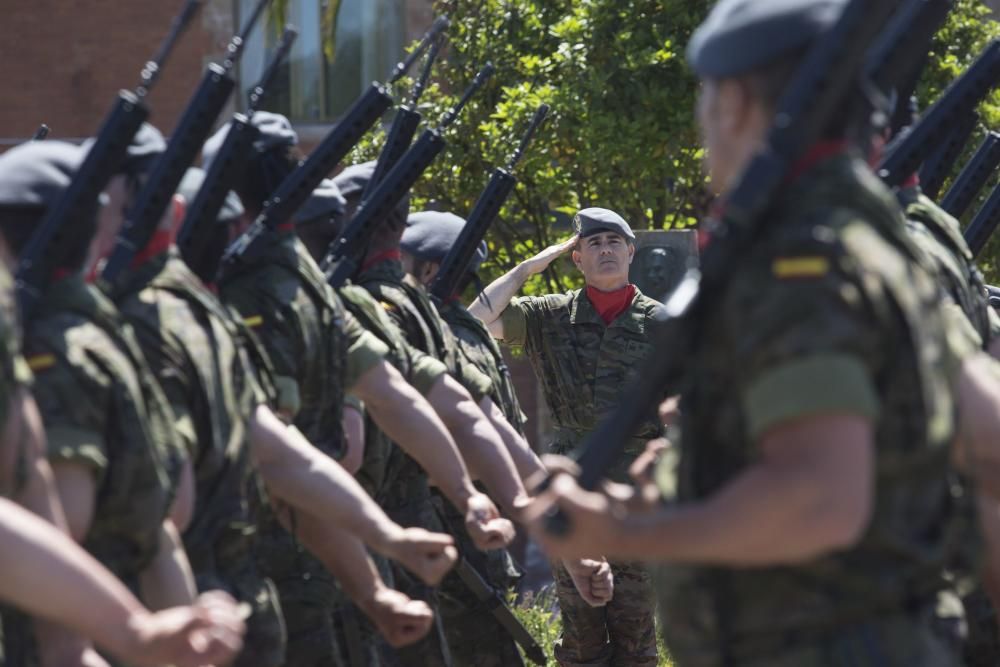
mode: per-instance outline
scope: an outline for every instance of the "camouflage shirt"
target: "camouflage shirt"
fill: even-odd
[[[423,288],[415,284],[405,273],[399,260],[389,259],[381,261],[366,269],[358,277],[357,284],[365,288],[384,308],[410,345],[414,348],[444,363],[448,370],[470,393],[477,403],[491,391],[489,378],[482,374],[464,355],[454,337]]]
[[[583,290],[537,297],[515,298],[502,314],[505,342],[523,347],[542,386],[542,391],[556,428],[552,448],[557,453],[565,453],[575,448],[604,415],[616,407],[623,388],[641,367],[642,362],[651,351],[649,340],[650,327],[660,307],[658,302],[645,296],[637,289],[630,307],[607,326]],[[632,440],[626,449],[627,457],[607,473],[612,479],[624,480],[630,459],[642,452],[647,441],[660,435],[661,425],[652,413],[632,435]]]
[[[859,628],[869,628],[876,637],[890,622],[907,624],[915,646],[920,646],[919,613],[932,603],[951,547],[948,537],[956,519],[948,470],[948,447],[953,431],[943,320],[933,279],[919,266],[896,202],[862,161],[843,154],[819,162],[789,186],[768,214],[768,226],[731,268],[733,277],[712,300],[713,306],[705,315],[682,389],[680,462],[674,477],[664,465],[659,479],[665,497],[679,502],[704,500],[755,462],[759,437],[773,426],[812,415],[851,414],[872,420],[876,460],[875,505],[867,530],[856,545],[794,565],[736,569],[673,565],[662,567],[660,599],[668,648],[680,664],[765,664],[802,647],[827,646]]]
[[[948,293],[969,320],[985,345],[1000,332],[1000,319],[988,303],[984,279],[974,262],[971,251],[962,235],[958,221],[920,192],[919,187],[908,187],[899,191],[898,198],[906,213],[907,227],[915,241],[930,257]]]
[[[0,429],[4,428],[10,415],[8,411],[12,400],[18,388],[31,385],[31,373],[22,355],[20,333],[13,281],[6,269],[0,265]],[[0,495],[13,496],[20,492],[27,480],[28,452],[23,450],[16,452],[13,458],[14,468],[10,477],[12,488],[0,488]]]
[[[173,494],[170,472],[179,471],[180,447],[173,435],[169,406],[140,352],[132,330],[106,298],[75,275],[53,284],[26,330],[26,358],[35,375],[34,393],[44,422],[50,460],[77,463],[92,470],[97,485],[93,520],[82,546],[126,583],[134,583],[134,578],[156,555],[161,521],[167,516]]]
[[[491,399],[501,409],[508,422],[523,436],[526,418],[520,406],[508,367],[499,347],[483,323],[455,299],[443,304],[440,310],[441,316],[449,326],[465,355],[491,382]]]

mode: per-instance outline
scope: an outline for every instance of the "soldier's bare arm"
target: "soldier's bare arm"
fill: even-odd
[[[168,518],[161,523],[158,552],[148,567],[139,574],[139,582],[142,599],[147,606],[154,611],[189,604],[197,597],[197,591],[192,570],[184,549],[179,532],[172,520]]]
[[[469,312],[484,322],[492,335],[500,340],[504,338],[503,326],[501,316],[513,298],[530,277],[542,272],[556,259],[575,247],[579,237],[575,236],[545,249],[533,257],[522,262],[486,287],[480,295],[468,307]]]
[[[513,538],[513,528],[509,521],[502,519],[491,501],[475,489],[453,433],[447,424],[448,418],[438,413],[434,395],[439,385],[448,380],[457,386],[448,376],[443,376],[436,382],[427,399],[405,381],[401,374],[386,362],[381,362],[363,375],[351,390],[363,398],[371,415],[380,428],[418,462],[444,494],[466,517],[466,524],[475,543],[482,549],[492,549],[504,546]],[[473,402],[471,408],[479,411]]]
[[[544,474],[545,468],[541,460],[522,436],[511,425],[495,403],[487,397],[483,399],[480,407],[502,439],[518,473],[525,486],[530,478]]]
[[[853,544],[861,537],[872,513],[874,473],[874,434],[868,418],[844,414],[803,418],[772,427],[759,438],[760,460],[720,489],[715,495],[696,506],[672,508],[639,515],[628,515],[605,494],[582,491],[569,475],[559,475],[529,513],[536,536],[552,555],[567,557],[603,552],[609,557],[708,563],[726,566],[764,566],[800,562]],[[573,527],[566,539],[555,538],[542,529],[543,514],[556,501],[570,516]]]
[[[57,529],[10,502],[0,498],[0,540],[5,546],[0,552],[0,597],[30,614],[46,618],[92,639],[110,653],[132,664],[147,666],[166,664],[191,666],[227,662],[240,649],[243,625],[237,605],[227,596],[214,594],[193,606],[151,615],[126,588],[92,557]]]
[[[953,449],[953,460],[959,469],[973,477],[979,490],[1000,500],[1000,441],[1000,364],[984,354],[978,354],[963,360],[955,386],[958,411],[958,432]]]
[[[253,456],[257,467],[269,491],[287,504],[324,521],[330,522],[357,537],[374,550],[390,558],[403,559],[407,550],[420,549],[424,555],[432,551],[443,553],[452,542],[450,537],[427,533],[416,534],[394,523],[365,492],[355,479],[335,461],[313,447],[296,428],[287,426],[265,406],[258,406],[250,423]]]
[[[298,533],[303,543],[337,579],[347,596],[368,616],[391,645],[398,647],[410,644],[425,636],[431,626],[433,618],[431,610],[424,602],[411,599],[387,587],[361,542],[349,534],[314,517],[306,516],[297,523]],[[446,558],[443,553],[421,564],[412,558],[402,564],[431,585],[437,585],[455,561],[456,555],[453,546]]]
[[[365,447],[365,419],[360,406],[345,401],[342,422],[345,444],[345,454],[339,463],[351,474],[356,474],[361,467],[363,462]]]

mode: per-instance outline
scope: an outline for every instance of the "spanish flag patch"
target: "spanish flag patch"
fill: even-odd
[[[39,354],[26,359],[26,362],[30,370],[34,373],[50,368],[56,364],[56,357],[52,354]]]
[[[826,275],[830,269],[829,259],[819,256],[779,257],[772,262],[772,274],[779,279],[819,278]]]
[[[254,328],[261,326],[263,323],[263,317],[260,315],[254,315],[244,319],[244,323],[247,327]]]

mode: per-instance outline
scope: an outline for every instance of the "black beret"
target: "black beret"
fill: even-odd
[[[420,259],[438,263],[442,262],[456,241],[467,220],[450,212],[424,211],[409,215],[406,228],[399,244],[403,251]],[[486,242],[482,241],[476,251],[469,270],[474,273],[485,260],[488,252]]]
[[[190,167],[186,172],[176,192],[184,197],[188,206],[193,202],[204,181],[205,172],[197,167]],[[228,222],[239,218],[245,212],[239,197],[231,190],[227,195],[217,217],[217,222]]]
[[[287,146],[296,146],[299,142],[298,136],[286,116],[265,111],[256,111],[251,120],[251,125],[257,129],[259,134],[254,143],[255,151],[262,153],[274,147]],[[202,150],[202,165],[207,170],[215,156],[221,148],[231,126],[231,121],[224,125],[211,137],[205,143]]]
[[[634,241],[635,235],[626,221],[618,214],[608,209],[595,207],[581,210],[574,216],[573,224],[575,232],[582,238],[602,232],[613,232]]]
[[[714,7],[708,17],[694,33],[687,47],[687,60],[700,78],[718,79],[737,76],[767,65],[785,55],[806,47],[820,34],[837,22],[848,0],[721,0]]]
[[[359,196],[363,191],[374,174],[376,164],[375,160],[348,166],[333,178],[334,183],[337,185],[344,197]]]
[[[293,217],[293,222],[297,225],[303,225],[315,222],[328,222],[332,217],[342,215],[346,209],[346,201],[334,181],[330,179],[324,179],[311,195],[304,205],[296,211]]]
[[[21,207],[47,207],[54,203],[70,184],[86,154],[85,150],[75,144],[54,140],[28,142],[17,146],[0,155],[0,206]]]

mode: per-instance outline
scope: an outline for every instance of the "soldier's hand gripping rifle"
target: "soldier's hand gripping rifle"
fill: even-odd
[[[423,116],[417,111],[419,100],[426,88],[430,73],[443,41],[443,37],[436,37],[432,44],[423,68],[411,92],[410,101],[402,105],[398,108],[386,137],[385,143],[378,157],[372,177],[368,180],[362,193],[361,201],[366,200],[410,146]],[[442,30],[449,25],[448,18],[441,16],[437,21],[438,30]]]
[[[513,191],[517,181],[512,172],[524,153],[533,136],[546,117],[549,110],[548,104],[541,104],[536,111],[518,147],[509,160],[505,168],[495,168],[486,187],[477,200],[466,222],[454,244],[442,262],[430,289],[431,296],[443,303],[454,294],[469,268],[477,249],[505,202]]]
[[[223,64],[210,64],[172,134],[164,152],[156,158],[149,175],[129,210],[98,280],[99,285],[106,293],[112,290],[122,273],[129,267],[135,256],[150,240],[189,166],[193,163],[236,85],[232,74],[243,53],[247,38],[271,0],[259,0],[241,32],[233,37],[228,46]]]
[[[576,453],[581,471],[578,482],[584,488],[594,490],[612,464],[621,458],[626,443],[638,424],[652,414],[665,392],[678,393],[686,383],[688,371],[697,371],[687,367],[708,308],[732,278],[732,267],[759,235],[768,218],[765,212],[781,188],[792,165],[821,138],[858,90],[857,85],[867,52],[898,3],[893,0],[850,0],[836,24],[813,43],[782,95],[764,148],[754,156],[725,200],[720,216],[707,222],[706,227],[712,238],[701,253],[701,273],[691,268],[665,303],[663,318],[651,337],[653,354],[638,366],[639,376],[627,386],[616,409],[601,420]],[[565,515],[555,510],[547,519],[547,529],[554,533],[565,534],[570,527]]]
[[[996,85],[1000,79],[1000,40],[993,40],[967,70],[951,84],[938,100],[932,105],[908,131],[901,134],[887,146],[885,155],[876,170],[879,175],[889,187],[898,187],[913,174],[934,150],[946,139],[948,134]]]
[[[354,276],[378,228],[377,222],[385,219],[409,191],[447,144],[443,136],[444,130],[453,123],[471,98],[493,73],[493,65],[487,64],[477,75],[458,103],[444,115],[436,128],[426,130],[389,172],[367,200],[363,202],[344,231],[332,244],[321,264],[330,285],[338,287]]]
[[[941,200],[941,207],[956,219],[961,218],[1000,163],[1000,135],[996,132],[989,132],[972,158],[959,174],[951,187]]]
[[[21,254],[16,278],[18,298],[22,313],[26,319],[30,316],[37,301],[48,285],[55,267],[51,265],[52,248],[66,245],[88,243],[90,239],[78,238],[79,226],[73,224],[74,217],[96,206],[99,196],[120,167],[131,141],[149,114],[145,101],[146,96],[155,84],[162,69],[181,36],[203,4],[203,0],[188,0],[181,12],[173,21],[168,35],[154,56],[143,67],[139,85],[132,91],[120,91],[109,113],[105,118],[94,142],[68,188],[48,210],[42,223],[32,235]]]
[[[270,236],[282,225],[288,222],[296,211],[308,200],[314,190],[355,146],[363,136],[392,105],[393,101],[385,86],[375,82],[352,104],[341,120],[311,153],[276,189],[253,224],[225,250],[222,262],[234,264],[251,260]],[[405,60],[398,63],[389,79],[390,83],[398,81],[448,24],[439,19],[423,37],[420,44]]]
[[[207,251],[208,240],[228,194],[241,175],[252,153],[254,143],[259,135],[259,131],[252,123],[252,119],[267,91],[281,70],[281,66],[288,54],[298,34],[293,27],[286,27],[280,42],[261,78],[249,93],[246,113],[235,113],[224,141],[212,162],[194,199],[188,205],[183,224],[177,238],[177,244],[185,258],[201,257],[202,253]],[[219,260],[217,256],[212,258],[212,266]]]

